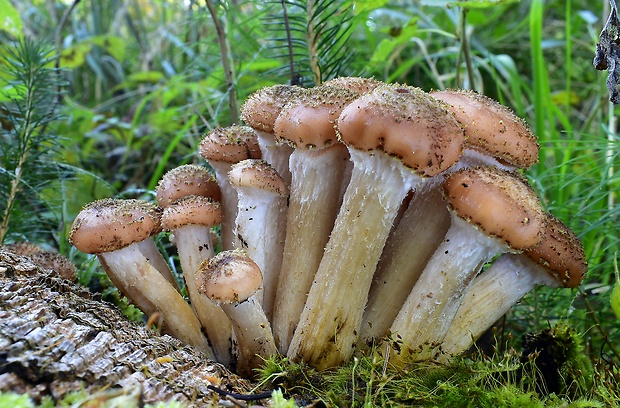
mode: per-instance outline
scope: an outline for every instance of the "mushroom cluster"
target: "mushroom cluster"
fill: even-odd
[[[339,78],[311,89],[280,85],[257,90],[244,104],[240,113],[247,126],[236,125],[211,131],[202,140],[198,150],[209,166],[183,165],[165,174],[157,188],[158,205],[139,200],[105,199],[88,204],[74,222],[70,241],[79,250],[97,255],[103,267],[119,290],[148,316],[159,316],[162,330],[204,350],[208,356],[248,376],[264,359],[275,352],[322,369],[337,366],[374,344],[381,344],[394,365],[425,359],[445,361],[461,353],[535,285],[576,287],[587,270],[582,244],[560,220],[544,211],[539,199],[520,172],[537,162],[538,142],[525,123],[507,108],[480,94],[459,90],[425,92],[415,87],[361,78]],[[178,251],[184,285],[180,285],[153,243],[152,236],[167,230]]]

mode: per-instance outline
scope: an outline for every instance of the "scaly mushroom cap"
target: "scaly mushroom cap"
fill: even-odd
[[[528,168],[538,162],[538,155],[539,147],[536,137],[523,119],[518,117],[507,107],[490,98],[470,90],[454,90],[437,91],[431,92],[431,96],[447,103],[459,122],[465,126],[466,141],[465,146],[474,149],[481,150],[520,168]]]
[[[5,248],[14,253],[18,255],[24,256],[28,256],[45,250],[36,244],[30,242],[20,241],[22,242],[17,242],[5,245]]]
[[[273,133],[274,123],[283,107],[293,98],[306,90],[298,86],[284,85],[276,85],[263,88],[255,92],[249,96],[241,108],[241,118],[247,125],[257,130],[269,133]]]
[[[209,260],[202,263],[198,271],[197,285],[200,292],[204,294],[217,304],[221,303],[225,304],[240,303],[252,296],[262,286],[262,275],[260,269],[256,263],[242,251],[238,250],[233,250],[221,252]]]
[[[169,206],[164,208],[161,220],[161,225],[164,230],[171,231],[187,225],[200,225],[209,227],[217,225],[221,223],[222,213],[219,203],[214,201],[207,197],[199,196],[186,196],[176,201]]]
[[[161,232],[161,208],[143,200],[129,199],[114,199],[108,198],[89,203],[83,208],[74,221],[70,236],[70,242],[81,252],[94,254],[114,251],[144,240],[157,233]]]
[[[240,162],[234,165],[229,173],[229,178],[231,185],[238,187],[254,187],[282,196],[288,195],[288,189],[283,180],[274,168],[270,164],[263,160],[255,159],[248,159]]]
[[[49,269],[57,272],[64,278],[75,282],[77,275],[77,270],[74,264],[66,257],[59,253],[47,251],[41,251],[28,255],[32,262],[44,269]]]
[[[544,226],[544,220],[543,211],[538,197],[524,178],[517,173],[509,172],[493,167],[486,166],[462,169],[448,176],[444,184],[444,194],[452,211],[462,218],[484,231],[487,235],[499,238],[515,250],[521,250],[533,247],[539,243]]]
[[[166,207],[175,201],[185,196],[193,195],[209,197],[216,201],[221,201],[221,193],[215,177],[205,168],[201,166],[192,164],[187,164],[175,168],[165,173],[159,182],[156,190],[156,194],[158,203],[161,207]]]
[[[312,149],[319,149],[330,146],[338,142],[336,131],[336,122],[344,107],[358,97],[359,93],[342,88],[331,86],[319,86],[310,89],[296,97],[284,107],[275,121],[273,130],[276,140],[284,142],[296,148]]]
[[[338,128],[343,142],[362,151],[383,150],[388,154],[400,158],[404,165],[412,169],[421,176],[435,176],[452,166],[460,157],[463,150],[464,136],[463,131],[452,113],[448,111],[444,103],[433,98],[418,88],[396,84],[387,84],[378,87],[349,104],[343,111],[338,122]]]
[[[351,90],[361,94],[368,92],[374,89],[379,86],[384,84],[384,82],[377,80],[373,78],[353,77],[337,77],[326,82],[322,85],[329,86],[335,86],[337,87]]]
[[[523,252],[534,261],[546,268],[549,273],[557,279],[559,285],[569,288],[577,287],[581,282],[587,270],[587,263],[583,246],[581,242],[571,229],[566,226],[560,219],[548,213],[546,214],[546,225],[544,229],[544,235],[540,243],[534,247]]]
[[[207,160],[212,160],[230,163],[235,163],[248,158],[261,158],[261,153],[256,136],[252,128],[245,126],[234,125],[227,127],[214,129],[205,135],[199,144],[199,152],[202,157]]]

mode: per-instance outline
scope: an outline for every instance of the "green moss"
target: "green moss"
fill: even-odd
[[[618,379],[609,368],[616,366],[605,367],[604,375],[597,374],[582,348],[581,337],[572,329],[561,324],[548,330],[527,336],[531,339],[538,339],[533,352],[522,353],[512,350],[502,355],[485,356],[480,353],[457,359],[447,365],[430,362],[411,363],[405,370],[397,370],[387,365],[376,349],[368,356],[356,358],[344,366],[337,369],[318,372],[302,364],[292,363],[283,357],[273,357],[267,360],[259,375],[264,382],[281,388],[285,396],[295,398],[299,406],[315,401],[321,401],[328,406],[357,407],[390,407],[405,406],[440,407],[534,407],[557,406],[585,407],[614,406],[617,394],[612,383]],[[556,378],[557,390],[549,392],[549,379],[542,374],[547,369],[548,376]],[[554,361],[552,365],[543,365],[543,359]]]

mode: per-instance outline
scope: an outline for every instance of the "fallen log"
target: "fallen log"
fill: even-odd
[[[60,277],[55,272],[42,270],[26,258],[0,248],[0,391],[27,393],[37,402],[47,395],[57,401],[69,392],[82,390],[88,393],[118,387],[128,390],[139,388],[139,399],[145,403],[174,400],[186,406],[202,406],[217,405],[221,398],[212,387],[244,395],[251,389],[250,383],[233,374],[221,365],[209,360],[199,351],[167,335],[161,335],[144,325],[127,320],[114,305],[101,300],[99,295]]]

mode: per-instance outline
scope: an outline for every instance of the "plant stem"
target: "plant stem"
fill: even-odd
[[[307,8],[306,12],[307,16],[307,41],[310,64],[310,68],[313,75],[314,85],[320,85],[322,81],[321,70],[318,61],[318,53],[317,49],[318,41],[318,37],[314,23],[315,17],[315,1],[311,0],[307,2]]]
[[[594,320],[595,326],[602,336],[605,342],[609,347],[612,353],[616,359],[620,361],[620,352],[615,348],[614,343],[610,341],[609,336],[602,326],[600,321],[596,312],[589,301],[587,293],[579,286],[579,292],[583,298],[585,304],[588,311]]]
[[[232,123],[239,123],[239,110],[237,105],[236,88],[234,78],[233,66],[230,59],[229,44],[226,37],[226,32],[224,26],[219,18],[215,7],[212,0],[206,0],[206,4],[213,21],[216,28],[223,67],[225,76],[227,89],[229,96],[229,106]]]
[[[474,70],[471,58],[470,46],[467,35],[467,8],[461,8],[460,13],[460,28],[459,26],[461,44],[461,48],[460,50],[464,58],[466,66],[467,73],[469,84],[469,89],[475,89],[474,78]]]

